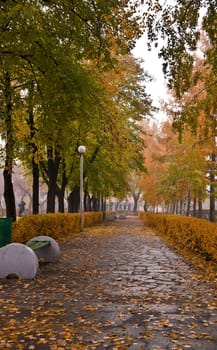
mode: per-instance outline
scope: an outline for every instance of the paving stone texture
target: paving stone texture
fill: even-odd
[[[152,230],[148,228],[136,217],[127,217],[126,220],[117,220],[97,227],[89,228],[75,238],[61,245],[61,255],[59,263],[42,265],[36,279],[29,282],[11,279],[0,281],[0,349],[63,349],[102,349],[158,350],[162,349],[175,350],[185,349],[204,350],[217,350],[217,299],[216,286],[209,281],[201,280],[191,265],[169,248]],[[12,318],[15,336],[5,335]],[[16,312],[10,310],[9,305],[16,307]]]

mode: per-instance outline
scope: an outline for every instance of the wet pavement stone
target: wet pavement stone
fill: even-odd
[[[127,217],[126,220],[118,220],[87,229],[75,238],[61,245],[61,257],[59,263],[42,265],[36,279],[28,282],[12,280],[0,281],[0,304],[7,310],[8,304],[16,307],[16,312],[0,312],[0,348],[21,349],[91,349],[102,349],[158,350],[162,349],[175,350],[185,349],[206,350],[217,350],[217,301],[216,284],[200,279],[193,267],[183,258],[169,248],[151,229],[146,227],[137,217]],[[15,337],[4,336],[5,324],[13,319]],[[31,325],[31,319],[35,320],[27,333],[23,330]]]

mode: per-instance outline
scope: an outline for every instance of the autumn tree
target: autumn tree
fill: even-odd
[[[214,221],[215,211],[214,207],[216,194],[215,184],[216,166],[216,146],[215,142],[216,134],[216,70],[217,63],[216,58],[216,23],[217,13],[215,0],[206,0],[190,1],[182,0],[160,6],[158,2],[150,2],[146,22],[149,28],[148,36],[150,48],[154,41],[156,47],[159,42],[159,37],[163,38],[163,44],[159,48],[159,55],[163,60],[163,70],[169,87],[176,95],[178,108],[174,109],[174,118],[176,126],[181,133],[188,124],[193,132],[200,133],[200,142],[203,142],[204,137],[211,140],[213,150],[209,156],[210,192],[210,219]],[[204,56],[203,65],[205,66],[203,71],[197,69],[197,63],[198,59],[195,53],[199,45],[200,41],[206,35],[208,44],[203,52]],[[195,85],[198,86],[199,81],[202,88],[197,90],[196,95],[192,91]],[[186,101],[186,92],[192,98]],[[201,118],[202,114],[203,127],[201,128]],[[203,136],[201,133],[198,129],[203,129]]]
[[[123,58],[119,58],[117,70],[115,71],[102,72],[100,79],[103,89],[96,99],[96,104],[93,104],[95,110],[94,117],[89,124],[85,123],[80,128],[81,141],[87,145],[87,153],[85,156],[85,187],[86,193],[92,194],[94,198],[113,196],[121,197],[127,192],[129,181],[129,172],[133,169],[142,169],[143,167],[141,130],[139,122],[151,109],[151,101],[145,90],[145,81],[146,77],[139,64],[132,56],[123,56]],[[77,183],[73,182],[75,187],[75,195],[79,185],[78,176],[77,174]]]
[[[178,213],[190,215],[191,206],[191,202],[194,201],[198,203],[200,198],[206,198],[206,183],[205,174],[206,170],[205,149],[200,144],[196,138],[192,138],[191,133],[186,132],[182,143],[180,145],[176,134],[173,138],[173,143],[170,154],[166,158],[168,167],[166,176],[164,176],[161,187],[161,193],[165,193],[170,195],[170,210],[174,213]],[[183,206],[185,203],[185,210]]]
[[[193,135],[197,135],[198,140],[203,148],[205,148],[207,153],[203,156],[210,159],[207,163],[207,171],[209,174],[210,184],[209,182],[210,192],[210,220],[214,222],[215,214],[215,201],[216,193],[215,186],[216,146],[216,117],[215,119],[216,111],[216,89],[215,78],[212,69],[208,64],[207,60],[202,59],[195,55],[195,65],[191,75],[194,83],[182,97],[178,99],[174,95],[174,103],[172,103],[171,108],[173,111],[174,126],[179,133],[181,141],[182,139],[182,133],[187,127],[192,131]],[[207,52],[209,45],[205,36],[201,46],[201,51]]]
[[[173,129],[171,120],[163,123],[161,128],[152,126],[149,127],[149,131],[145,137],[146,144],[145,155],[145,163],[147,168],[147,172],[143,177],[141,184],[143,189],[143,198],[147,207],[151,210],[157,210],[159,206],[164,211],[188,215],[194,211],[194,215],[202,212],[200,206],[201,200],[207,198],[207,186],[208,182],[206,178],[207,166],[206,156],[208,149],[206,144],[201,143],[197,135],[192,136],[191,131],[187,130],[183,131],[182,143],[179,142],[178,135]],[[196,213],[196,203],[198,206],[198,210]],[[190,206],[193,202],[193,208]]]
[[[52,115],[50,106],[52,99],[46,102],[45,88],[49,84],[41,84],[49,81],[51,77],[55,80],[54,87],[62,79],[67,87],[67,75],[64,69],[63,52],[74,60],[74,64],[90,59],[95,60],[97,65],[103,67],[114,65],[115,61],[111,54],[111,46],[120,54],[125,54],[134,46],[135,40],[140,34],[140,28],[135,15],[136,6],[133,2],[127,4],[116,1],[108,2],[79,1],[75,2],[65,1],[56,2],[34,1],[30,2],[22,1],[1,2],[1,18],[0,22],[1,38],[1,88],[3,125],[2,132],[6,137],[6,148],[4,177],[5,181],[5,198],[7,210],[7,216],[12,216],[15,221],[15,204],[12,181],[12,169],[15,156],[14,118],[16,109],[21,100],[21,94],[24,89],[29,99],[29,111],[28,120],[32,139],[29,145],[33,153],[32,158],[36,180],[33,191],[36,196],[34,202],[34,211],[37,212],[38,200],[37,189],[38,173],[37,165],[35,161],[38,156],[35,141],[36,136],[33,116],[35,112],[35,106],[30,103],[30,96],[33,91],[29,86],[33,86],[41,100],[36,103],[40,105],[42,113],[38,113],[37,118],[42,115],[49,120]],[[60,104],[60,96],[58,97],[58,91],[55,91],[55,105]],[[52,203],[54,195],[52,189],[51,198]],[[52,164],[50,151],[48,157]],[[55,125],[55,118],[53,119]]]
[[[151,208],[155,211],[158,207],[158,205],[162,205],[163,200],[166,200],[165,196],[162,196],[159,189],[164,175],[167,169],[164,160],[167,151],[163,142],[161,142],[162,134],[161,128],[155,124],[151,125],[147,121],[144,124],[145,135],[143,136],[145,144],[145,147],[143,151],[144,155],[146,171],[143,175],[141,179],[140,186],[142,190],[142,198],[144,201],[144,209],[145,211]]]

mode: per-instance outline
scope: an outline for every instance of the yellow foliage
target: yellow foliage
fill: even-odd
[[[80,231],[80,217],[79,213],[51,213],[45,214],[31,215],[24,217],[13,223],[12,230],[12,242],[24,243],[33,237],[41,235],[50,236],[58,242],[62,242],[72,238],[76,234]],[[84,226],[87,227],[99,223],[101,218],[100,213],[92,212],[84,213]]]
[[[101,214],[98,212],[85,212],[84,215],[84,227],[88,227],[96,224],[100,222],[101,220]]]
[[[141,213],[140,217],[150,226],[156,229],[161,235],[165,237],[171,242],[173,242],[173,246],[177,247],[177,249],[183,251],[187,251],[195,255],[199,255],[207,261],[211,261],[217,264],[217,225],[206,220],[192,217],[181,216],[175,215],[169,215],[150,213]]]

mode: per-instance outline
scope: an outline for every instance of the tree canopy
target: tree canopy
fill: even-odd
[[[129,184],[128,174],[133,170],[143,169],[143,159],[140,120],[151,112],[151,101],[146,92],[146,75],[142,70],[140,64],[129,54],[141,34],[147,33],[149,47],[159,45],[159,56],[163,58],[163,68],[169,88],[173,89],[177,107],[174,111],[174,124],[181,131],[187,122],[193,131],[197,130],[201,120],[205,120],[204,132],[214,139],[216,135],[216,74],[217,70],[216,11],[216,0],[201,0],[193,1],[181,0],[163,4],[158,0],[148,2],[111,0],[97,1],[90,0],[80,1],[7,0],[0,3],[1,16],[0,21],[0,78],[1,136],[5,143],[3,152],[5,189],[4,190],[8,216],[15,218],[15,200],[13,192],[12,173],[13,165],[16,159],[21,160],[26,168],[32,168],[33,186],[33,198],[35,194],[36,212],[38,207],[39,175],[48,186],[48,211],[55,211],[55,197],[58,196],[62,210],[65,190],[73,191],[78,185],[78,170],[79,156],[76,149],[81,144],[85,144],[87,148],[85,171],[85,182],[86,190],[98,195],[99,190],[102,195],[112,194],[121,196]],[[203,35],[208,39],[204,52],[203,69],[198,69],[195,52]],[[202,89],[193,94],[199,83]],[[190,102],[186,95],[193,96]]]
[[[142,167],[142,159],[139,120],[150,112],[151,102],[145,91],[145,86],[142,82],[144,75],[138,63],[128,55],[142,31],[136,15],[138,3],[121,1],[15,1],[1,1],[0,38],[0,59],[1,63],[0,76],[1,112],[2,119],[1,128],[1,135],[6,144],[4,157],[5,198],[8,216],[15,218],[15,201],[13,193],[12,175],[13,163],[16,159],[20,159],[26,167],[32,167],[33,185],[33,197],[38,191],[39,171],[48,187],[48,211],[53,211],[55,196],[63,197],[66,186],[72,189],[77,185],[78,159],[77,148],[79,144],[85,144],[87,148],[85,176],[88,187],[92,192],[100,191],[105,194],[116,191],[126,184],[128,168],[134,166]]]
[[[151,47],[151,43],[155,43],[155,47],[159,45],[159,56],[163,58],[163,69],[168,82],[168,86],[175,89],[179,98],[189,87],[191,83],[191,74],[194,64],[194,59],[192,54],[197,48],[202,31],[205,31],[210,41],[211,45],[207,58],[211,66],[216,70],[216,21],[216,0],[199,0],[193,1],[181,0],[179,1],[169,2],[162,5],[160,1],[151,1],[143,19],[148,27],[149,46]]]

